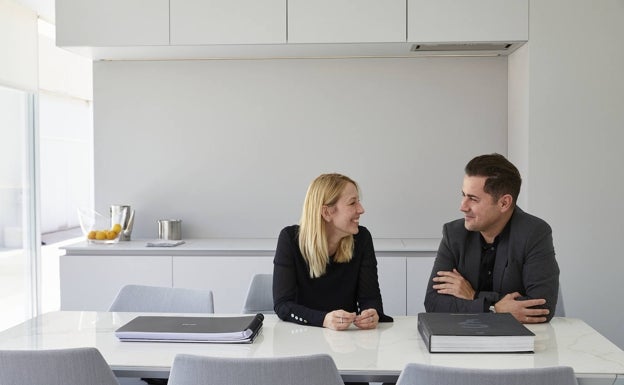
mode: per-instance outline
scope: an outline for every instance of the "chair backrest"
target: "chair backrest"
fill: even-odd
[[[475,369],[434,366],[414,363],[410,363],[404,369],[400,375],[396,385],[502,385],[578,385],[572,368],[564,366],[526,369]]]
[[[255,274],[252,279],[249,286],[245,303],[242,310],[242,313],[274,313],[274,308],[272,288],[273,274]]]
[[[566,316],[562,291],[561,286],[561,284],[559,284],[558,298],[554,316],[559,317],[564,317]]]
[[[109,309],[109,311],[122,312],[161,312],[194,313],[214,313],[213,295],[211,290],[206,290],[165,287],[138,285],[127,285],[122,287]]]
[[[226,384],[247,385],[344,385],[336,366],[331,356],[325,354],[302,356],[263,358],[240,358],[210,357],[184,354],[180,354],[175,357],[171,370],[168,385],[222,385]]]
[[[25,384],[32,385],[120,385],[101,353],[95,348],[87,347],[81,348],[46,350],[0,350],[0,384],[13,385]]]

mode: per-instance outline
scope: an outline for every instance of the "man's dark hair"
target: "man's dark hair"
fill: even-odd
[[[468,176],[478,176],[487,178],[484,185],[484,192],[491,195],[496,200],[506,194],[510,194],[513,199],[513,205],[515,206],[519,194],[522,181],[520,174],[517,168],[502,155],[495,153],[493,154],[481,155],[474,158],[465,166],[465,174]]]

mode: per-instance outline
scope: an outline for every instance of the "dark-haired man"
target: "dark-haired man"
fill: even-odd
[[[509,312],[522,323],[539,323],[549,321],[555,313],[559,283],[559,268],[555,258],[551,228],[546,222],[521,210],[516,204],[521,184],[521,177],[516,167],[499,153],[474,157],[465,167],[460,210],[464,213],[464,218],[447,223],[443,226],[443,236],[427,287],[425,306],[427,312]]]

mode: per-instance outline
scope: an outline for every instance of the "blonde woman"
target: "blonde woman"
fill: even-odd
[[[365,212],[359,198],[359,189],[357,183],[346,176],[338,174],[322,174],[310,184],[306,195],[299,225],[288,226],[282,230],[279,236],[274,263],[273,287],[274,311],[283,320],[305,325],[320,326],[336,330],[345,330],[352,324],[361,329],[375,329],[379,322],[391,322],[392,318],[384,314],[378,280],[376,259],[371,235],[365,227],[359,225],[360,216]]]

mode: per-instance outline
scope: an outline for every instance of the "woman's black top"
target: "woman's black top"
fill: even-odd
[[[384,314],[377,272],[377,264],[370,232],[364,226],[359,226],[359,232],[354,237],[354,249],[352,259],[347,263],[329,263],[323,276],[315,278],[310,278],[308,265],[304,259],[298,245],[298,224],[284,228],[280,233],[274,260],[273,289],[274,309],[280,319],[305,325],[322,326],[325,317],[328,312],[341,309],[350,312],[358,312],[372,308],[376,309],[381,322],[393,322],[392,318]]]

